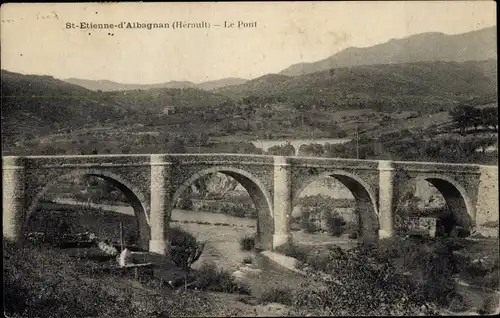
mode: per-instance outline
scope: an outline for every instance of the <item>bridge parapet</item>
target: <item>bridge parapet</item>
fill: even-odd
[[[209,164],[220,165],[232,164],[245,165],[272,165],[274,161],[273,156],[256,155],[234,154],[219,154],[215,153],[213,154],[163,154],[164,160],[184,165],[189,164],[204,164],[211,165]]]
[[[305,157],[287,157],[291,165],[299,167],[321,167],[333,169],[349,168],[350,169],[371,169],[376,170],[378,166],[378,160],[364,160],[356,159],[334,158],[327,158]]]
[[[394,167],[398,170],[402,171],[415,172],[440,173],[457,173],[476,174],[480,174],[480,170],[479,165],[473,164],[442,163],[438,162],[422,162],[400,161],[393,161]]]
[[[28,169],[41,169],[64,168],[86,168],[109,167],[116,167],[125,166],[129,167],[134,166],[150,166],[150,155],[90,155],[92,156],[83,155],[81,156],[36,156],[14,157],[2,157],[2,165],[3,169],[13,166],[22,166]]]

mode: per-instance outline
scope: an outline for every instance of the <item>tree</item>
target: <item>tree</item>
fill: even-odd
[[[481,112],[476,108],[471,106],[465,105],[461,105],[451,110],[449,113],[455,123],[460,130],[461,134],[464,135],[467,128],[471,126],[475,127],[476,130],[478,126],[481,122]]]
[[[323,146],[320,144],[311,144],[305,145],[305,144],[300,146],[298,153],[299,156],[305,156],[320,157],[323,155],[324,151]]]
[[[199,145],[203,146],[208,144],[209,138],[208,134],[207,134],[203,132],[202,132],[199,137]]]
[[[481,124],[487,128],[492,128],[497,131],[498,125],[498,108],[496,107],[486,107],[488,108],[483,108],[481,111]]]
[[[295,149],[292,144],[288,142],[284,145],[277,145],[273,146],[268,149],[268,154],[272,155],[281,156],[294,156],[295,154]]]
[[[172,153],[185,153],[186,151],[184,143],[182,139],[178,138],[174,138],[168,141],[166,148],[167,148],[167,152]]]

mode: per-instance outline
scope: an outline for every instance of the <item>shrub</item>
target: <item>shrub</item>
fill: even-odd
[[[250,289],[247,284],[240,283],[236,283],[231,276],[229,272],[217,268],[216,264],[203,264],[197,272],[197,280],[194,286],[202,290],[207,290],[219,292],[232,293],[250,294]]]
[[[253,260],[251,257],[245,257],[242,262],[244,263],[242,264],[252,264]]]
[[[478,313],[482,315],[486,315],[497,314],[500,307],[499,306],[499,299],[498,295],[489,295],[484,301],[481,307],[478,311]]]
[[[307,262],[312,268],[327,273],[336,279],[326,283],[329,287],[323,291],[317,291],[317,296],[311,293],[296,297],[295,302],[314,308],[318,306],[318,302],[322,299],[321,307],[339,311],[334,314],[345,315],[411,315],[424,313],[431,314],[435,312],[435,301],[446,305],[447,295],[454,295],[455,285],[452,275],[455,260],[450,252],[449,244],[437,244],[432,241],[404,240],[398,237],[380,241],[377,245],[361,244],[350,250],[342,250],[339,246],[334,246],[322,253],[317,252],[308,254]]]
[[[177,207],[181,209],[188,210],[194,209],[193,208],[193,203],[191,199],[187,198],[180,198],[177,202]]]
[[[286,256],[293,257],[302,262],[306,262],[307,260],[310,249],[309,248],[293,244],[291,245],[277,248],[275,251],[282,254]]]
[[[313,290],[306,288],[300,289],[295,290],[292,296],[291,303],[294,306],[300,307],[313,308],[324,307],[326,298],[324,294],[317,290]]]
[[[332,214],[328,212],[326,219],[327,226],[328,228],[328,232],[332,235],[337,237],[342,235],[344,231],[344,227],[346,224],[345,220],[339,215],[336,213]]]
[[[240,249],[244,251],[252,251],[255,247],[255,237],[245,237],[241,239],[240,240]]]
[[[301,226],[302,229],[307,233],[314,233],[318,231],[319,230],[317,225],[315,223],[308,220],[304,221],[303,219]]]
[[[311,222],[309,217],[310,213],[307,211],[303,211],[303,214],[300,220],[300,228],[306,232],[309,233],[313,233],[317,231],[318,229],[314,222]]]
[[[187,271],[189,270],[192,264],[198,260],[202,253],[204,248],[204,243],[198,242],[194,236],[186,231],[176,227],[174,227],[169,230],[168,236],[171,243],[171,248],[170,255],[173,262],[179,267]]]
[[[455,312],[463,312],[467,310],[471,307],[471,303],[470,302],[466,297],[461,294],[456,293],[452,298],[450,302],[449,309],[450,311]]]
[[[261,300],[265,302],[272,302],[279,303],[287,305],[292,305],[292,299],[293,297],[292,292],[289,288],[285,287],[276,287],[274,286],[269,289],[263,292],[261,296]]]

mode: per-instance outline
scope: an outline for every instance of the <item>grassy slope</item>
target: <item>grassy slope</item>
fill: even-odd
[[[129,317],[152,317],[224,315],[233,315],[235,311],[227,313],[225,303],[213,301],[209,293],[188,291],[179,293],[149,284],[141,283],[129,278],[117,277],[93,272],[89,269],[98,265],[95,261],[79,261],[57,250],[46,248],[36,248],[30,247],[20,248],[6,244],[4,248],[4,300],[7,306],[6,311],[9,315],[15,314],[22,316],[65,317],[94,317],[98,316]]]
[[[464,100],[474,97],[496,95],[496,79],[489,73],[485,75],[486,70],[496,67],[496,59],[484,62],[469,62],[465,63],[443,62],[425,62],[385,65],[362,66],[347,68],[341,68],[293,77],[287,77],[283,75],[267,75],[244,84],[220,89],[216,91],[229,96],[238,97],[251,95],[266,96],[283,96],[290,97],[294,100],[325,99],[331,110],[352,109],[354,105],[370,108],[370,104],[376,101],[382,101],[382,110],[389,111],[408,110],[431,111],[441,107],[449,108]]]
[[[2,121],[3,135],[8,138],[26,134],[36,134],[50,131],[54,132],[60,128],[72,127],[77,128],[89,124],[93,124],[109,121],[119,121],[126,114],[125,110],[113,103],[104,103],[95,99],[92,92],[79,86],[69,84],[49,76],[23,75],[2,70],[1,74],[2,86]]]

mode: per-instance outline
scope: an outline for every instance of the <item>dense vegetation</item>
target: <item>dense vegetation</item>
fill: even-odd
[[[222,315],[234,315],[224,304],[215,302],[210,295],[203,292],[208,290],[226,292],[248,293],[248,287],[235,283],[227,272],[208,264],[193,275],[199,278],[195,285],[199,291],[180,289],[175,291],[158,283],[159,279],[145,280],[140,283],[128,275],[110,274],[109,270],[102,270],[110,265],[102,260],[79,259],[46,245],[20,247],[4,241],[4,294],[5,313],[10,317],[154,317]]]
[[[455,252],[465,248],[468,243],[457,239],[437,240],[430,240],[415,238],[395,238],[382,241],[378,244],[361,244],[357,247],[347,251],[335,246],[319,251],[311,251],[310,248],[297,246],[287,253],[297,258],[303,263],[302,268],[310,275],[316,276],[326,282],[326,288],[315,290],[305,289],[300,292],[291,292],[285,288],[270,292],[269,298],[299,307],[305,312],[313,312],[318,315],[415,315],[423,314],[434,315],[438,313],[439,308],[448,308],[456,312],[466,311],[471,308],[471,304],[458,290],[454,277],[459,273],[470,272],[477,283],[487,276],[494,281],[493,285],[498,289],[498,260],[487,265],[479,265],[470,258],[465,258]],[[495,305],[490,304],[491,298],[482,302],[480,311],[494,313]]]

